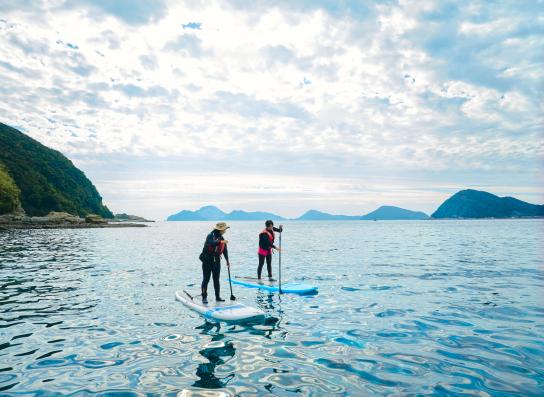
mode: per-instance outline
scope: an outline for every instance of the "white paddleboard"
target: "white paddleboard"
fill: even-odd
[[[183,303],[184,305],[207,318],[222,321],[239,321],[252,320],[265,317],[265,313],[259,309],[248,306],[241,303],[224,301],[226,302],[218,302],[210,300],[208,304],[203,304],[201,300],[197,298],[191,299],[187,294],[182,291],[176,291],[175,295],[177,300]]]

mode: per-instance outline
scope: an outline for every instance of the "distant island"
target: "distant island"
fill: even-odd
[[[413,211],[393,206],[381,206],[376,210],[369,213],[365,215],[360,218],[362,220],[424,220],[429,219],[429,216],[423,212],[417,211]]]
[[[102,198],[95,187],[82,171],[75,167],[71,161],[58,151],[49,148],[19,131],[0,122],[0,228],[48,228],[121,227],[134,226],[134,224],[111,225],[107,222],[114,217],[112,213],[102,202]]]
[[[290,220],[303,221],[345,221],[368,220],[414,220],[429,219],[429,216],[422,212],[416,212],[392,206],[383,206],[366,215],[336,215],[327,213],[312,209],[297,218]],[[214,206],[209,205],[201,208],[195,211],[183,210],[175,214],[168,217],[166,221],[197,221],[240,220],[284,220],[288,219],[272,213],[264,212],[249,212],[238,210],[227,213]]]
[[[348,215],[332,214],[312,209],[298,217],[290,219],[296,221],[337,221],[378,220],[418,220],[441,219],[465,219],[544,217],[544,205],[535,205],[510,197],[499,197],[487,192],[469,189],[457,192],[449,198],[430,216],[423,212],[409,210],[394,206],[383,206],[365,215]],[[249,212],[238,210],[227,213],[214,206],[208,205],[195,211],[183,210],[168,217],[166,221],[197,221],[240,220],[285,220],[288,219],[269,212]]]
[[[508,218],[535,217],[544,217],[544,205],[537,205],[528,203],[512,197],[500,197],[490,193],[483,191],[469,189],[458,192],[444,202],[432,215],[433,219],[455,218],[455,219]]]
[[[362,217],[358,216],[336,215],[327,213],[316,210],[309,210],[299,217],[294,219],[304,221],[325,220],[358,220]]]
[[[236,210],[229,213],[226,213],[214,206],[205,206],[195,211],[183,210],[175,214],[171,215],[167,218],[167,221],[217,221],[221,220],[225,221],[232,220],[265,220],[269,219],[274,220],[283,220],[286,218],[267,212],[248,212],[240,210]]]
[[[120,214],[115,214],[113,219],[114,221],[125,222],[154,222],[154,220],[149,220],[139,216],[126,214],[127,213],[122,213]]]

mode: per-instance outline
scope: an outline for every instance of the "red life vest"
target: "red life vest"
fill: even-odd
[[[210,244],[207,245],[207,249],[208,253],[213,255],[220,256],[222,255],[225,248],[225,243],[222,241],[220,241],[218,245],[214,246]]]
[[[267,234],[271,245],[273,245],[275,238],[275,236],[273,231],[271,232],[266,229],[265,229],[259,234]],[[271,247],[268,249],[264,249],[259,246],[258,250],[258,254],[265,256],[267,256],[271,254],[272,252],[272,247]]]

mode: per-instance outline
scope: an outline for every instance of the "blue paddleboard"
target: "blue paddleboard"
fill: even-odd
[[[249,281],[243,278],[235,278],[237,277],[231,279],[231,283],[250,288],[255,288],[264,290],[272,292],[279,292],[279,287],[278,283],[269,281],[265,279],[259,280]],[[313,294],[317,293],[318,287],[312,285],[300,283],[282,283],[281,288],[282,293],[294,293],[303,295],[304,294]]]

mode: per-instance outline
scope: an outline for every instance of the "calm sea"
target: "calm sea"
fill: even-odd
[[[147,228],[71,230],[24,230],[0,232],[0,394],[30,394],[145,393],[177,394],[186,389],[198,393],[214,390],[232,395],[321,396],[404,395],[542,395],[544,388],[544,220],[422,221],[284,222],[282,265],[283,279],[318,285],[319,293],[313,296],[278,295],[235,286],[234,293],[240,302],[263,309],[268,317],[262,324],[234,325],[211,323],[174,300],[176,289],[198,290],[202,272],[197,258],[211,225],[203,222],[158,222]],[[256,245],[262,222],[234,222],[228,234],[233,274],[255,275],[257,262]],[[223,297],[229,298],[225,267],[222,274]],[[273,270],[277,277],[277,255]]]

